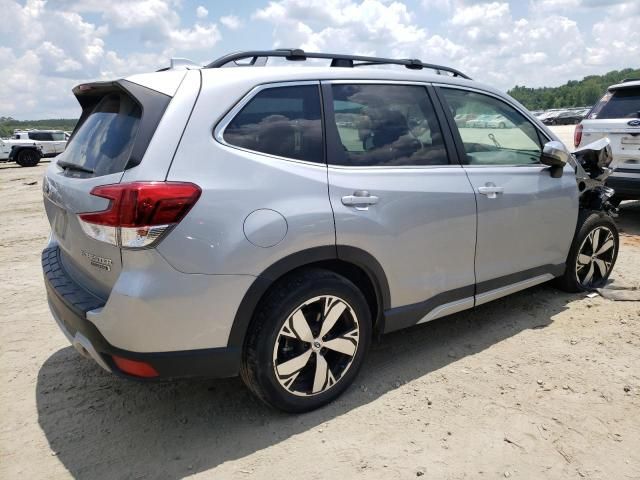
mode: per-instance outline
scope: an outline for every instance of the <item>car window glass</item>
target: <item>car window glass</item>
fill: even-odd
[[[523,115],[505,102],[490,96],[464,90],[443,88],[442,92],[453,116],[463,142],[466,154],[465,163],[471,165],[506,165],[539,164],[542,150],[540,138],[534,125]]]
[[[420,86],[336,84],[332,86],[334,116],[332,120],[337,128],[339,144],[329,163],[343,165],[358,166],[444,165],[449,163],[440,128],[434,111],[425,88]]]
[[[65,136],[64,133],[60,132],[55,132],[51,134],[53,140],[56,141],[63,141],[65,140]]]
[[[28,138],[32,140],[42,140],[42,137],[40,133],[38,132],[28,132]]]
[[[232,145],[267,154],[319,163],[324,163],[323,143],[319,89],[317,85],[303,85],[305,86],[275,87],[260,91],[230,122],[223,133],[224,140]]]

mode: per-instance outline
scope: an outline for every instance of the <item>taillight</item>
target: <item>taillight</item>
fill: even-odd
[[[110,203],[106,210],[79,214],[80,224],[86,234],[98,240],[126,248],[136,248],[149,247],[173,226],[180,222],[197,201],[202,191],[196,184],[173,182],[135,182],[100,186],[91,190],[92,195],[109,199]]]
[[[580,123],[576,125],[574,133],[574,146],[575,148],[579,147],[580,144],[582,139],[583,127],[582,123]]]

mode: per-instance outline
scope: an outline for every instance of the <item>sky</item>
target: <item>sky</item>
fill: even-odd
[[[202,65],[228,52],[246,49],[300,47],[306,50],[421,59],[425,62],[445,64],[457,68],[473,78],[506,90],[516,85],[537,86],[557,86],[569,80],[622,68],[640,66],[640,0],[271,0],[0,0],[0,116],[11,116],[18,119],[71,118],[79,116],[80,110],[71,92],[73,86],[86,81],[119,78],[168,66],[170,57],[186,57]]]

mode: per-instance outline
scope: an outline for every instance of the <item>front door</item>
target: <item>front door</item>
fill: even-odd
[[[476,209],[473,190],[462,167],[450,161],[449,154],[454,148],[451,137],[445,139],[426,85],[342,82],[323,82],[326,121],[329,192],[334,214],[339,257],[342,246],[356,247],[374,256],[385,272],[390,287],[391,307],[413,306],[402,311],[409,314],[387,315],[387,331],[432,318],[437,306],[443,314],[473,306],[474,264]]]
[[[441,87],[439,93],[451,115],[451,123],[458,138],[464,168],[475,191],[478,211],[477,249],[476,254],[477,304],[509,292],[505,290],[518,283],[523,287],[549,279],[562,272],[575,230],[578,210],[578,191],[574,174],[570,166],[565,167],[562,177],[553,179],[548,167],[540,163],[543,142],[547,141],[542,132],[516,108],[495,96],[465,89]]]

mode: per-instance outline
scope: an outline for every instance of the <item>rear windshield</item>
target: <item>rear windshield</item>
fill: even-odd
[[[631,118],[640,118],[640,88],[626,88],[607,92],[593,109],[589,116],[590,119],[608,119]]]
[[[130,97],[124,93],[114,92],[106,95],[99,101],[71,139],[65,153],[65,161],[75,164],[94,171],[94,175],[98,176],[123,171],[131,153],[142,112],[140,106]]]

